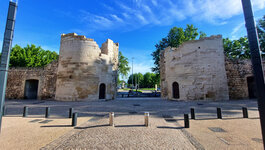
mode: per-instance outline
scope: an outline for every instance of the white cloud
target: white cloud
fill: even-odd
[[[242,26],[243,27],[245,23],[241,23],[239,24],[233,28],[232,33],[231,31],[231,36],[232,40],[234,40],[238,38],[238,33],[241,28],[242,30]]]
[[[134,5],[127,5],[130,3],[125,3],[122,1],[116,1],[112,4],[116,6],[110,6],[103,4],[104,7],[109,10],[111,15],[107,14],[102,15],[89,13],[88,11],[82,11],[81,16],[82,20],[88,24],[88,25],[100,30],[119,29],[123,27],[132,29],[139,28],[146,25],[171,25],[175,22],[184,20],[189,18],[195,21],[202,21],[210,23],[217,25],[221,25],[226,24],[228,19],[234,16],[242,13],[242,7],[241,0],[184,0],[186,1],[178,0],[159,0],[159,4],[157,0],[130,0]],[[254,10],[264,9],[265,5],[265,0],[253,0],[253,6]]]

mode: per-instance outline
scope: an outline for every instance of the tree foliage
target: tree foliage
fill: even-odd
[[[248,59],[251,57],[249,45],[248,38],[246,37],[242,37],[237,40],[230,40],[229,38],[223,39],[224,47],[224,51],[226,56],[231,59]],[[258,19],[257,30],[260,44],[260,48],[263,54],[263,58],[264,57],[265,49],[265,16],[263,16],[263,18],[259,20]]]
[[[228,38],[223,39],[224,50],[225,56],[231,59],[245,59],[245,58],[249,59],[250,57],[250,51],[247,37],[242,37],[237,40],[231,40]]]
[[[118,74],[122,76],[123,77],[127,77],[130,70],[128,59],[129,58],[127,58],[124,56],[123,56],[122,52],[119,52],[118,59],[119,59],[118,70]]]
[[[160,80],[159,75],[154,73],[147,72],[147,73],[144,74],[144,75],[140,73],[136,73],[132,75],[130,75],[128,80],[128,84],[132,84],[132,77],[133,79],[133,85],[136,86],[136,84],[139,85],[140,88],[154,88],[156,83],[158,86],[160,82]]]
[[[11,51],[10,56],[10,61],[9,66],[12,67],[42,67],[52,62],[53,61],[58,59],[59,55],[55,52],[53,52],[49,50],[45,50],[40,47],[41,46],[37,47],[33,44],[31,45],[27,45],[27,46],[23,48],[17,45],[14,46]]]
[[[262,19],[261,17],[260,21],[259,19],[258,22],[257,28],[259,39],[261,51],[263,52],[264,55],[265,53],[265,14]]]
[[[160,52],[169,46],[172,47],[179,47],[183,42],[191,40],[194,40],[198,37],[199,33],[198,34],[198,29],[196,28],[192,25],[187,25],[185,29],[184,29],[180,27],[175,27],[171,28],[167,36],[166,37],[161,39],[161,41],[155,45],[156,49],[151,55],[153,56],[154,63],[155,67],[152,68],[152,71],[158,73],[159,73],[160,65],[159,66],[160,56]],[[204,37],[207,35],[203,32],[200,32],[200,37]]]

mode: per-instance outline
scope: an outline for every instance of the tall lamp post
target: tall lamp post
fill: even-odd
[[[133,81],[133,61],[134,57],[132,57],[132,90],[134,86]]]
[[[9,4],[8,14],[7,18],[5,31],[4,36],[2,51],[1,61],[0,68],[0,131],[1,133],[2,118],[3,110],[4,112],[3,108],[5,101],[5,94],[7,78],[9,62],[10,52],[11,46],[12,48],[12,43],[14,30],[15,22],[17,7],[17,3],[15,2],[10,1]]]
[[[260,118],[261,127],[263,140],[263,145],[265,149],[265,87],[263,71],[261,63],[261,58],[259,42],[257,34],[256,24],[254,18],[251,2],[250,0],[242,0],[242,4],[244,13],[244,15],[248,37],[250,50],[251,54],[251,58],[254,75],[257,87],[258,101],[258,106]]]

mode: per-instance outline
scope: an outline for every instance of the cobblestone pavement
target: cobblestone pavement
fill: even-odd
[[[225,101],[169,101],[158,98],[128,98],[124,99],[119,99],[112,101],[71,102],[41,101],[17,101],[10,100],[6,102],[7,112],[7,116],[21,116],[24,105],[29,107],[29,116],[34,117],[44,116],[45,107],[51,107],[51,118],[62,118],[68,116],[68,108],[73,107],[80,117],[85,116],[91,116],[94,118],[78,127],[60,138],[42,148],[45,149],[81,149],[85,148],[90,149],[209,149],[223,147],[227,149],[231,148],[223,146],[226,142],[220,142],[220,137],[212,138],[216,141],[207,140],[207,136],[199,136],[202,135],[210,135],[214,134],[209,129],[209,127],[221,127],[225,124],[216,121],[216,107],[222,108],[223,116],[224,120],[232,120],[228,123],[233,125],[233,121],[242,119],[242,107],[247,107],[249,111],[249,118],[257,122],[246,121],[242,122],[250,127],[257,127],[253,129],[257,135],[260,131],[258,121],[257,101],[253,100]],[[196,122],[191,121],[191,129],[183,129],[183,113],[189,113],[191,107],[195,108],[196,116]],[[107,126],[108,122],[108,112],[115,112],[115,121],[116,127]],[[143,127],[144,112],[150,112],[150,117],[151,127]],[[227,125],[226,131],[230,131],[230,127],[235,130],[237,127]],[[232,134],[230,136],[240,136],[240,132]],[[251,137],[260,140],[260,135]],[[260,146],[251,146],[248,148],[259,148]],[[211,121],[208,123],[201,123],[201,121],[207,122],[205,120]],[[216,142],[222,146],[211,144]],[[256,145],[258,142],[248,143]],[[205,130],[198,130],[203,127]],[[248,134],[243,135],[248,137]],[[231,149],[236,149],[236,146]]]
[[[168,123],[164,120],[160,118],[150,118],[150,126],[145,128],[144,124],[144,116],[131,115],[133,116],[120,116],[115,118],[115,127],[108,126],[108,118],[97,120],[99,121],[88,122],[80,127],[75,127],[75,132],[58,140],[42,149],[114,149],[166,149],[195,149],[195,147],[191,144],[189,140],[182,132],[182,128],[174,123]]]

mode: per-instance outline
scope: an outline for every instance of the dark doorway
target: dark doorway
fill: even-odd
[[[104,83],[102,83],[101,85],[100,83],[99,92],[99,99],[105,99],[105,94],[106,96],[105,92],[106,94],[106,87]]]
[[[39,81],[37,80],[26,80],[25,86],[25,90],[24,95],[25,99],[37,99],[38,87],[38,85]]]
[[[257,98],[257,93],[256,84],[255,80],[253,76],[249,77],[247,77],[247,82],[248,88],[249,98],[252,99]]]
[[[176,82],[175,81],[172,85],[173,97],[174,98],[178,99],[180,97],[179,94],[179,84]]]

